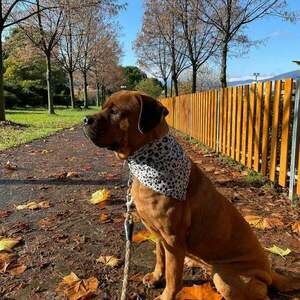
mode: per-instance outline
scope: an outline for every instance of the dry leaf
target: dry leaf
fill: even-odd
[[[42,201],[38,203],[35,201],[31,201],[33,202],[30,202],[26,204],[21,205],[17,205],[15,208],[18,210],[30,209],[33,210],[43,208],[48,208],[50,207],[49,202],[50,201]]]
[[[184,287],[180,292],[177,298],[175,299],[180,300],[221,300],[222,296],[215,291],[213,289],[210,284],[211,283],[204,283],[206,284],[198,285],[194,285],[191,287]]]
[[[133,242],[140,243],[148,240],[153,242],[155,243],[157,239],[155,235],[146,230],[142,230],[132,236],[134,237],[132,238]]]
[[[27,269],[26,265],[22,264],[14,264],[16,265],[8,266],[8,267],[6,271],[10,274],[14,276],[21,274]]]
[[[292,226],[292,231],[298,234],[299,236],[300,234],[300,221],[297,221],[293,223]]]
[[[100,256],[96,261],[104,264],[111,267],[117,267],[121,265],[123,261],[114,256]]]
[[[274,217],[265,217],[253,215],[248,215],[244,217],[247,222],[254,227],[260,229],[268,229],[276,227],[283,227],[284,225],[284,224],[281,219]]]
[[[56,290],[59,292],[63,292],[70,300],[76,300],[90,295],[97,290],[99,283],[99,281],[94,277],[84,280],[80,280],[76,274],[72,272],[67,276],[63,278],[62,282],[60,282]]]
[[[9,161],[7,161],[7,162],[4,167],[5,167],[5,169],[13,171],[17,170],[17,165],[12,163]]]
[[[264,248],[274,254],[281,256],[283,258],[292,252],[288,247],[286,250],[285,250],[275,245],[273,245],[273,246],[269,248]]]
[[[48,154],[49,152],[49,151],[45,149],[41,151],[41,154]]]
[[[23,239],[19,237],[20,238],[10,238],[0,237],[0,251],[6,250],[4,251],[9,251]]]
[[[110,194],[108,190],[104,188],[105,189],[102,189],[92,194],[92,198],[88,201],[92,204],[97,204],[105,201],[109,199]]]
[[[99,218],[102,223],[107,223],[111,221],[111,219],[109,215],[104,213],[102,213]]]
[[[67,178],[78,177],[79,177],[79,174],[76,172],[71,172],[73,171],[69,172],[68,172],[66,176]]]
[[[1,251],[0,254],[0,273],[2,272],[6,272],[6,270],[10,263],[15,259],[16,255],[16,254],[3,251]]]
[[[7,217],[12,214],[12,211],[7,211],[9,210],[5,211],[0,210],[0,218],[4,218]]]

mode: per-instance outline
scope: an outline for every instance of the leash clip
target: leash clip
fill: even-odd
[[[132,241],[132,238],[134,225],[131,214],[127,213],[127,216],[124,222],[125,233],[126,241]]]

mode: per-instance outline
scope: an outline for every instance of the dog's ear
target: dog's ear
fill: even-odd
[[[138,122],[138,128],[141,133],[146,133],[153,129],[161,122],[162,118],[163,118],[169,114],[168,110],[158,101],[154,99],[149,96],[141,94],[138,98],[140,103],[140,110]]]

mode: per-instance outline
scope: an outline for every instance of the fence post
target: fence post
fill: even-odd
[[[221,95],[220,90],[221,89],[217,90],[217,108],[216,125],[216,153],[218,154],[220,152],[219,145],[219,140],[220,124],[220,93]]]
[[[296,84],[295,101],[294,106],[293,127],[292,135],[291,158],[290,170],[289,191],[289,197],[292,201],[295,200],[296,192],[295,194],[296,182],[295,178],[296,176],[296,171],[298,160],[299,143],[300,137],[300,79],[297,79]],[[300,179],[300,174],[298,174],[298,182]]]

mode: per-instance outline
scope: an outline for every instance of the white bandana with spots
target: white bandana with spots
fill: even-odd
[[[160,193],[178,200],[185,200],[186,194],[191,168],[191,164],[190,160],[184,152],[182,148],[177,141],[174,136],[169,134],[144,146],[136,151],[133,155],[128,157],[128,164],[131,174],[137,178],[142,184]]]

